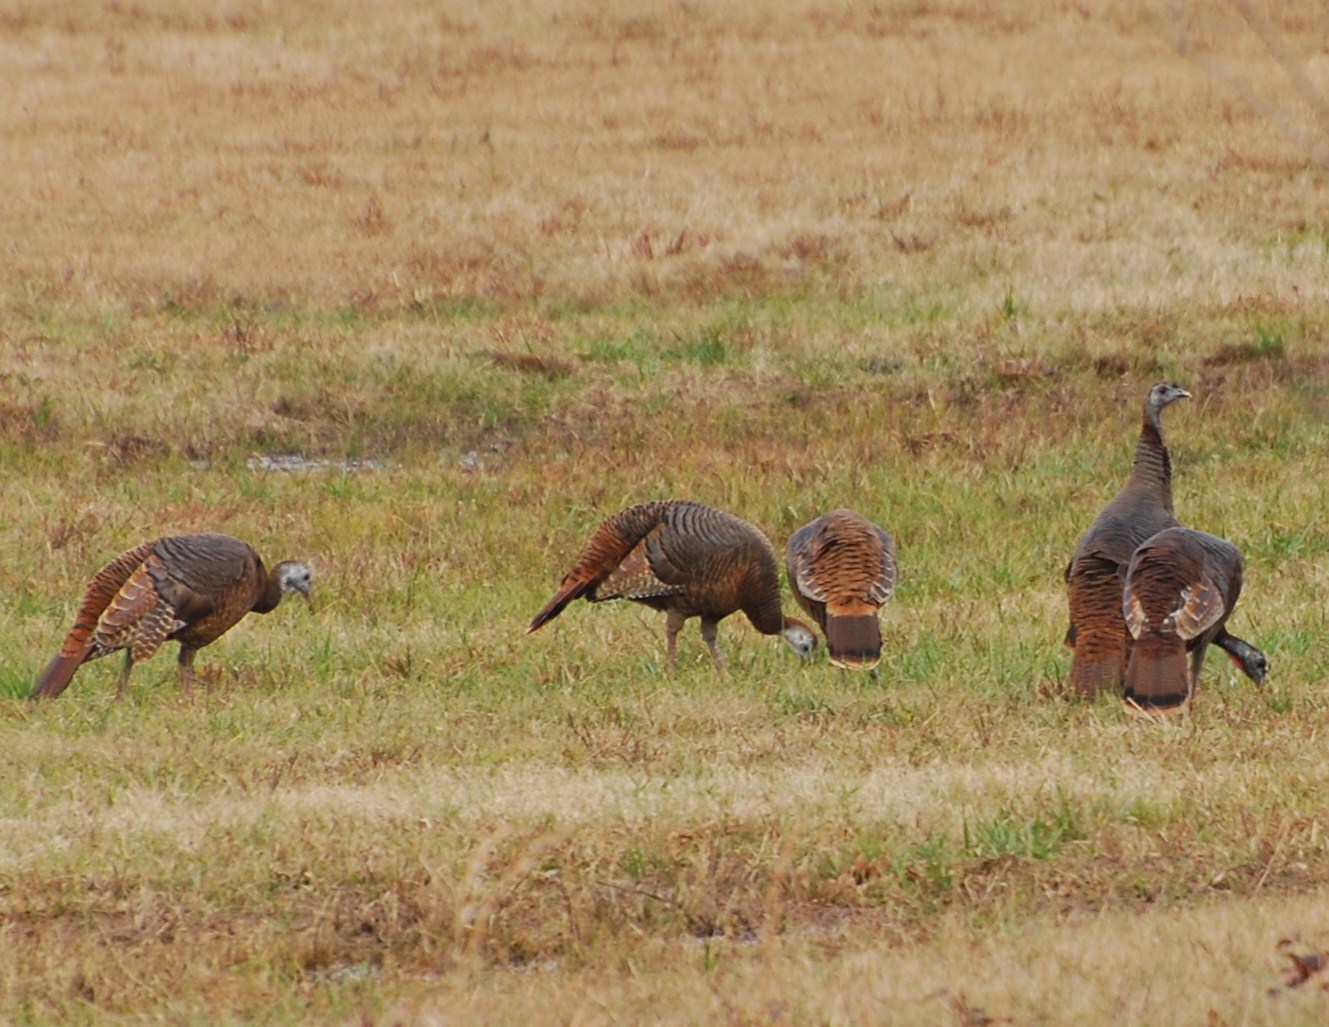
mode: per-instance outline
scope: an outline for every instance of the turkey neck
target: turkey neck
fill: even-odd
[[[255,602],[251,608],[252,612],[265,613],[272,611],[280,604],[282,597],[280,578],[276,570],[266,573],[260,563],[260,571],[262,575],[263,586]]]
[[[1166,509],[1171,513],[1173,509],[1171,489],[1171,465],[1168,451],[1164,443],[1160,411],[1146,404],[1142,426],[1128,487],[1133,491],[1156,491]]]
[[[761,602],[744,607],[744,612],[755,629],[766,635],[780,634],[786,626],[786,619],[782,611],[779,593],[777,591]]]

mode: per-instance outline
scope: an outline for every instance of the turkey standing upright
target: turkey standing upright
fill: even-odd
[[[1144,402],[1142,426],[1129,479],[1080,539],[1066,571],[1070,625],[1065,641],[1074,648],[1069,678],[1072,691],[1089,698],[1102,689],[1120,687],[1131,642],[1122,616],[1121,595],[1127,566],[1137,547],[1157,532],[1178,523],[1173,510],[1170,457],[1163,439],[1162,412],[1167,405],[1191,395],[1174,383],[1160,382],[1151,388]]]
[[[882,641],[878,613],[881,606],[894,594],[898,573],[895,548],[890,534],[852,510],[841,509],[825,514],[795,531],[786,546],[786,565],[791,589],[799,605],[815,620],[825,634],[830,663],[845,668],[876,669],[881,657]]]
[[[150,658],[167,639],[179,641],[179,670],[183,688],[188,691],[193,681],[193,661],[196,651],[217,639],[250,612],[267,613],[276,607],[284,594],[295,591],[309,599],[312,577],[306,564],[286,560],[268,571],[255,550],[241,540],[223,534],[194,534],[157,538],[122,554],[97,573],[88,585],[74,624],[60,651],[37,680],[29,698],[54,698],[66,688],[78,668],[84,663],[123,648],[126,654],[117,696],[124,696],[133,664]]]
[[[557,593],[533,619],[526,632],[534,632],[558,615],[569,602],[580,597],[595,602],[622,597],[665,612],[668,665],[676,665],[676,636],[688,617],[701,617],[701,633],[719,669],[724,665],[716,641],[718,621],[740,609],[762,634],[781,634],[802,657],[810,655],[817,641],[807,624],[782,614],[777,560],[770,542],[757,527],[732,515],[692,501],[669,500],[636,505],[611,516],[594,531],[573,568],[563,578]]]
[[[1136,706],[1152,710],[1173,710],[1187,704],[1197,684],[1208,644],[1221,645],[1250,678],[1259,685],[1267,672],[1267,661],[1258,649],[1228,633],[1225,627],[1242,589],[1242,556],[1235,545],[1215,535],[1179,526],[1156,533],[1138,548],[1129,565],[1122,600],[1124,620],[1134,640],[1125,674],[1125,698]],[[1189,671],[1186,662],[1186,652],[1190,653]]]

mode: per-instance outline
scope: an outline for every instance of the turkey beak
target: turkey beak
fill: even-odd
[[[312,596],[312,587],[307,586],[298,590],[303,597],[304,597],[311,612],[314,611],[315,605]]]

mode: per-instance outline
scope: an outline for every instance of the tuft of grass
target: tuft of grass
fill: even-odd
[[[1031,817],[1022,816],[1014,810],[1004,809],[984,820],[970,823],[966,817],[963,832],[963,852],[983,859],[993,859],[1005,856],[1018,856],[1038,860],[1046,860],[1059,854],[1067,844],[1083,837],[1077,815],[1063,796],[1059,796],[1056,808],[1046,813],[1040,810]]]
[[[702,368],[709,368],[727,364],[730,359],[730,347],[720,335],[708,332],[690,340],[681,340],[669,350],[670,356],[674,359],[695,364]]]

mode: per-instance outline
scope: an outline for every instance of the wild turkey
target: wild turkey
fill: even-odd
[[[1189,528],[1175,527],[1156,533],[1139,547],[1130,562],[1122,599],[1123,617],[1134,640],[1125,674],[1126,701],[1149,710],[1177,709],[1189,700],[1198,681],[1208,644],[1220,644],[1258,685],[1267,673],[1267,663],[1261,651],[1226,631],[1225,624],[1236,605],[1242,586],[1242,557],[1237,547],[1222,538]],[[1189,672],[1185,653],[1190,652]]]
[[[1121,595],[1127,567],[1138,545],[1159,531],[1178,524],[1173,508],[1170,458],[1163,439],[1162,412],[1167,405],[1191,395],[1174,383],[1160,382],[1151,388],[1144,402],[1142,426],[1131,472],[1127,482],[1079,540],[1066,572],[1070,625],[1065,641],[1073,650],[1069,679],[1072,690],[1087,698],[1106,688],[1120,687],[1131,642],[1121,614]]]
[[[193,661],[196,651],[217,639],[250,612],[266,613],[277,607],[285,593],[297,592],[310,599],[311,570],[299,561],[284,561],[268,571],[257,553],[245,542],[223,534],[193,534],[163,537],[144,543],[116,558],[94,576],[88,586],[73,627],[60,650],[35,683],[29,698],[54,698],[64,690],[81,664],[124,648],[126,656],[116,696],[124,695],[134,663],[149,659],[167,639],[179,641],[179,672],[183,688],[189,691],[193,682]]]
[[[591,536],[573,568],[563,578],[557,593],[533,619],[526,633],[532,633],[557,616],[570,601],[581,597],[593,602],[623,598],[666,612],[667,659],[670,666],[676,666],[676,637],[688,617],[701,617],[701,631],[718,669],[725,665],[716,643],[718,621],[740,609],[761,634],[781,634],[801,656],[811,655],[817,641],[807,624],[782,614],[777,558],[769,540],[757,527],[732,515],[692,501],[670,500],[640,504],[623,510],[604,521]]]
[[[895,548],[890,534],[852,510],[840,509],[826,514],[801,527],[791,536],[786,548],[786,565],[790,585],[797,603],[815,620],[825,634],[830,662],[838,667],[875,670],[881,658],[882,640],[877,611],[893,595],[898,574]]]

